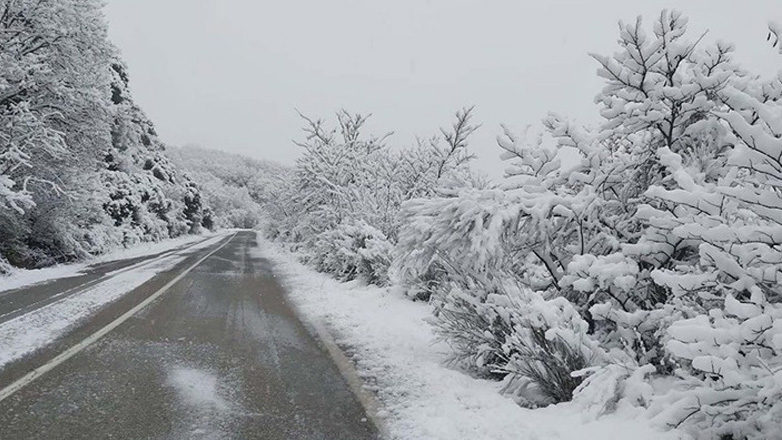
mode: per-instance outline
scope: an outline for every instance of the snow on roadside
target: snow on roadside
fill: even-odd
[[[274,263],[275,271],[304,319],[324,323],[340,346],[349,347],[358,371],[370,388],[376,393],[384,408],[380,416],[385,419],[390,437],[397,439],[436,440],[504,440],[598,439],[603,440],[671,440],[688,438],[680,433],[658,431],[642,419],[633,420],[633,413],[608,415],[593,422],[572,403],[536,410],[524,409],[499,394],[499,383],[475,379],[445,366],[449,347],[435,341],[431,326],[424,321],[431,315],[427,305],[412,302],[385,289],[363,286],[357,283],[341,283],[305,267],[278,245],[265,240],[259,235],[258,255]]]
[[[83,291],[0,324],[0,370],[4,366],[44,347],[65,334],[78,323],[93,315],[106,306],[153,278],[156,274],[172,269],[194,251],[214,245],[226,236],[222,234],[208,239],[189,248],[185,251],[177,253],[139,265],[136,269],[121,272]]]
[[[210,237],[217,233],[211,233],[202,235],[190,235],[154,243],[143,243],[129,248],[116,250],[90,259],[84,262],[58,265],[42,269],[30,270],[16,269],[9,275],[4,276],[0,275],[0,292],[17,289],[35,284],[41,283],[55,279],[65,278],[77,276],[91,265],[108,262],[152,255],[172,250],[178,247],[188,245]]]

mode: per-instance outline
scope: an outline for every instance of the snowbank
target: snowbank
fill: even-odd
[[[449,348],[435,340],[432,330],[425,320],[431,315],[427,305],[410,301],[385,289],[364,286],[354,282],[342,283],[304,267],[296,258],[276,244],[267,242],[259,235],[258,255],[271,261],[303,319],[324,324],[331,331],[337,343],[348,351],[367,387],[376,393],[384,408],[379,415],[385,420],[390,437],[397,439],[436,440],[468,440],[536,439],[664,440],[687,439],[683,434],[655,430],[643,419],[633,420],[634,413],[613,414],[594,421],[572,403],[536,410],[524,409],[499,394],[499,383],[475,379],[444,366]]]
[[[18,360],[44,347],[64,335],[77,324],[95,314],[103,308],[151,279],[157,274],[172,269],[192,252],[215,244],[226,236],[221,234],[202,241],[180,252],[138,264],[131,270],[123,270],[90,288],[0,324],[0,369],[11,362]],[[172,248],[182,245],[182,242],[168,243]],[[161,252],[162,246],[155,251],[150,251],[150,255]]]
[[[217,233],[211,233],[202,235],[189,235],[153,243],[142,243],[130,248],[116,250],[80,263],[58,265],[42,269],[31,270],[15,269],[9,276],[0,276],[0,292],[17,289],[52,280],[57,279],[77,276],[91,265],[152,255],[168,251],[206,239]]]

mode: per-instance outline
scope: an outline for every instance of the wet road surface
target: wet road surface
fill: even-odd
[[[184,245],[177,248],[151,255],[96,264],[88,267],[81,273],[75,276],[52,280],[28,287],[0,292],[0,324],[23,314],[80,292],[95,285],[110,275],[122,270],[128,270],[137,265],[176,253],[191,245]]]
[[[378,438],[375,429],[330,358],[292,312],[268,262],[253,255],[255,232],[241,232],[177,283],[159,299],[93,345],[0,403],[0,439],[324,439],[345,440]]]

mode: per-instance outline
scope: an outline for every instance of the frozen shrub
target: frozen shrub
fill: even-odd
[[[427,300],[449,289],[451,282],[467,288],[465,277],[496,277],[488,272],[494,272],[509,275],[518,261],[508,237],[513,234],[520,215],[521,206],[513,199],[500,190],[462,189],[426,199],[414,199],[403,204],[401,214],[403,220],[396,249],[393,270],[395,281],[403,286],[411,297]]]
[[[549,339],[545,330],[537,328],[529,328],[515,334],[511,341],[516,352],[514,359],[505,367],[516,374],[528,378],[538,386],[543,395],[555,403],[571,401],[574,391],[581,382],[581,378],[573,374],[589,366],[588,361],[578,349],[571,346],[558,336]]]
[[[315,238],[309,261],[317,270],[334,275],[339,279],[347,281],[357,279],[373,284],[384,285],[388,280],[388,270],[391,260],[392,245],[381,232],[363,221],[352,222],[348,221],[342,223],[332,230],[321,233]]]
[[[605,360],[605,353],[588,334],[588,326],[573,306],[564,298],[545,299],[540,293],[511,284],[497,285],[493,287],[476,281],[473,287],[486,290],[480,294],[468,293],[456,287],[445,297],[433,320],[437,334],[454,348],[454,361],[484,376],[499,378],[508,376],[506,391],[515,395],[520,402],[532,406],[569,401],[582,379],[573,373]]]
[[[593,365],[605,362],[605,353],[588,334],[588,325],[569,301],[561,297],[546,300],[540,293],[529,291],[517,291],[516,294],[490,299],[501,316],[505,316],[513,325],[513,332],[504,343],[503,350],[510,358],[504,369],[510,373],[530,378],[547,398],[554,402],[571,401],[574,391],[581,382],[581,378],[573,374]]]
[[[666,348],[682,366],[677,373],[682,379],[673,390],[661,397],[654,408],[656,420],[668,426],[681,426],[703,438],[765,439],[782,437],[782,306],[762,301],[742,302],[728,295],[723,309],[714,309],[705,314],[676,322],[668,329],[669,339]]]
[[[13,270],[13,268],[4,257],[0,256],[0,276],[10,274]]]
[[[419,142],[417,146],[409,149],[391,149],[386,143],[388,136],[365,136],[364,131],[368,117],[338,111],[336,128],[330,128],[322,121],[303,117],[305,140],[296,143],[305,150],[289,180],[279,183],[277,196],[269,203],[270,235],[292,243],[294,247],[311,254],[308,262],[319,270],[334,274],[341,279],[361,278],[371,283],[386,284],[394,246],[398,240],[403,219],[399,215],[402,204],[411,199],[432,197],[447,188],[484,185],[484,181],[468,170],[467,163],[473,158],[467,151],[467,139],[477,128],[470,123],[472,109],[466,109],[456,113],[456,120],[451,128],[441,131],[442,136]],[[424,277],[436,278],[442,271],[425,269]]]
[[[493,311],[492,306],[459,288],[454,288],[444,298],[432,321],[439,337],[451,346],[453,350],[451,362],[460,367],[472,372],[481,377],[501,378],[506,374],[499,369],[508,362],[504,353],[502,347],[509,334],[513,331],[511,323],[503,319]]]
[[[573,403],[578,406],[585,417],[593,420],[621,409],[635,408],[641,412],[645,411],[653,401],[655,392],[654,387],[650,384],[650,380],[656,369],[653,365],[640,366],[631,362],[626,363],[613,363],[585,369],[577,374],[584,379],[574,392]]]

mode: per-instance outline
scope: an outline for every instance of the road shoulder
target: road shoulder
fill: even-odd
[[[607,415],[596,420],[584,416],[584,411],[571,403],[534,410],[522,408],[499,393],[503,384],[474,378],[460,371],[448,367],[449,348],[437,340],[427,320],[432,316],[428,305],[414,302],[386,289],[364,286],[356,282],[341,283],[307,268],[297,261],[295,256],[278,245],[259,238],[259,254],[273,263],[283,285],[305,321],[320,323],[332,336],[354,366],[366,389],[374,394],[382,405],[378,412],[389,438],[445,440],[515,440],[519,438],[553,439],[558,438],[599,438],[607,440],[673,440],[681,438],[679,433],[658,431],[648,420],[626,413]]]

